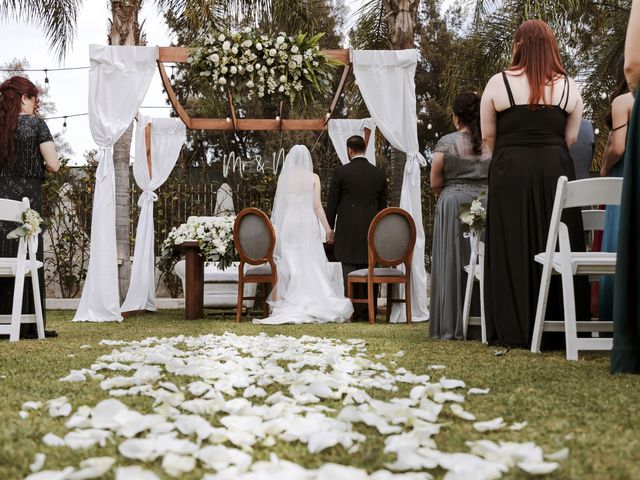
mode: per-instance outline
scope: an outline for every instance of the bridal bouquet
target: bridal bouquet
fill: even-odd
[[[22,237],[29,237],[41,233],[41,225],[43,220],[38,212],[32,209],[27,209],[22,215],[23,225],[13,230],[7,234],[7,239],[16,239]]]
[[[484,230],[486,222],[486,211],[482,204],[481,199],[484,195],[481,195],[470,204],[460,204],[459,217],[462,223],[468,225],[471,231],[477,234]]]
[[[200,254],[206,262],[216,262],[219,269],[224,270],[233,262],[235,255],[235,250],[233,242],[233,229],[235,216],[224,216],[205,221],[191,220],[171,230],[162,245],[161,254],[158,264],[159,269],[166,273],[171,272],[180,256],[180,252],[176,247],[186,241],[197,241],[200,246]]]

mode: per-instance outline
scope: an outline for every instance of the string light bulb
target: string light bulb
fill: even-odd
[[[226,121],[227,123],[231,123],[231,119],[228,115],[226,118]]]
[[[66,129],[67,127],[67,118],[65,115],[63,123],[63,129]]]
[[[277,115],[275,118],[275,119],[278,123],[280,120],[280,115]]]
[[[44,69],[45,77],[45,81],[44,79],[45,84],[49,84],[48,71],[47,69]]]
[[[175,81],[174,66],[171,66],[171,74],[170,78],[172,82]]]

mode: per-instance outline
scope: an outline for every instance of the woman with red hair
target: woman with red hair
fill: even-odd
[[[549,26],[541,20],[530,20],[523,23],[514,34],[512,66],[490,78],[483,94],[481,104],[481,125],[484,141],[493,152],[489,172],[485,272],[485,304],[488,340],[493,344],[523,347],[530,347],[542,269],[534,262],[534,256],[545,250],[557,182],[561,175],[575,180],[575,173],[568,147],[576,141],[580,125],[583,106],[580,94],[573,79],[568,77],[563,67],[555,38]],[[569,226],[572,249],[585,250],[580,211],[566,211],[562,220]],[[588,282],[583,276],[575,282],[577,320],[588,320],[590,316]],[[562,319],[562,286],[554,280],[549,293],[548,318]]]
[[[24,197],[29,198],[32,209],[42,213],[42,183],[46,172],[57,172],[60,166],[52,136],[45,122],[37,116],[39,89],[25,77],[14,76],[0,84],[0,198],[20,200]],[[0,222],[0,257],[16,257],[19,242],[7,239],[7,233],[15,228],[15,223]],[[13,279],[0,279],[0,314],[11,313],[13,297]],[[23,313],[34,313],[31,286],[27,281],[23,297]],[[35,324],[27,324],[21,330],[21,335],[28,337],[36,337]],[[41,268],[39,281],[44,314],[44,272]],[[40,236],[37,255],[38,260],[42,261],[43,253],[42,240]],[[55,336],[55,332],[44,332],[50,336]]]

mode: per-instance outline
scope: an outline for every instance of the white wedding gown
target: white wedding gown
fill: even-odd
[[[257,324],[297,324],[343,322],[351,316],[353,309],[351,301],[343,295],[342,275],[333,273],[323,249],[323,230],[313,208],[314,201],[312,160],[308,149],[301,145],[296,145],[290,151],[285,160],[278,182],[271,219],[276,233],[275,259],[277,268],[278,280],[270,297],[271,314],[268,318],[252,320]]]

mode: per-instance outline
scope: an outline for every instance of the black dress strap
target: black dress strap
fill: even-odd
[[[619,127],[612,128],[611,131],[616,131],[624,127],[627,127],[629,123],[630,122],[627,122],[623,124],[618,126]]]
[[[511,107],[513,107],[516,105],[514,99],[512,91],[505,72],[506,71],[502,71],[503,80],[505,85]]]
[[[567,76],[565,74],[564,78],[564,82],[563,89],[561,97],[557,106],[561,108],[562,110],[566,111],[567,105],[568,107],[569,95],[569,86],[570,84]],[[564,99],[564,106],[562,106],[562,103]]]

